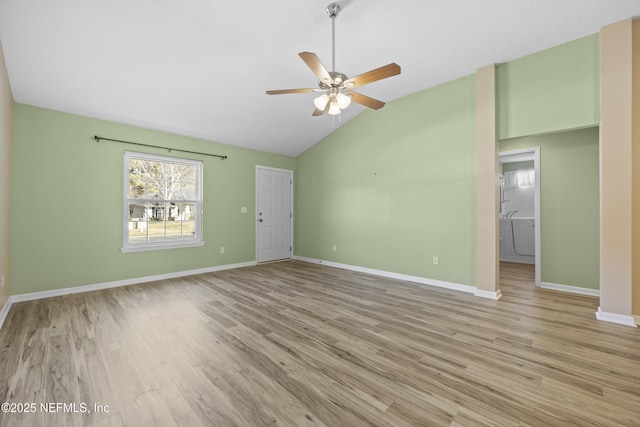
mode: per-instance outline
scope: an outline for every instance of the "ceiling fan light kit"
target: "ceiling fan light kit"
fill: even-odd
[[[343,73],[335,71],[335,20],[341,9],[339,3],[332,3],[327,6],[326,11],[332,21],[332,71],[328,72],[315,53],[307,52],[302,52],[298,54],[318,78],[318,88],[289,89],[279,90],[269,90],[265,93],[270,95],[294,93],[323,92],[320,96],[314,99],[315,110],[312,116],[321,116],[326,112],[333,116],[338,115],[350,105],[352,101],[375,110],[384,107],[385,103],[353,91],[354,88],[386,78],[400,74],[401,68],[397,64],[393,63],[359,75],[353,78],[349,78]]]

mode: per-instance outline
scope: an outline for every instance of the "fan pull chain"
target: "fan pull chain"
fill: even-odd
[[[341,123],[341,118],[342,114],[341,113],[339,114],[330,116],[332,117],[332,126],[334,130],[335,128],[335,120],[337,116],[338,118],[339,126]]]

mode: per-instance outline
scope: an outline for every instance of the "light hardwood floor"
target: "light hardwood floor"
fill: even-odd
[[[46,412],[4,414],[1,425],[199,426],[504,426],[640,426],[640,333],[637,329],[596,321],[597,298],[537,289],[531,284],[532,269],[508,263],[502,266],[502,300],[492,301],[461,293],[312,264],[293,261],[14,304],[0,333],[0,382],[2,401],[21,403],[75,403],[78,413]],[[108,406],[110,410],[94,412],[94,404]]]

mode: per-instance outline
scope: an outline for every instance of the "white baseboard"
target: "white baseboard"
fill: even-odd
[[[257,265],[255,261],[217,266],[178,272],[167,273],[163,274],[94,284],[78,286],[45,291],[14,295],[10,296],[0,312],[0,330],[13,303],[28,301],[52,297],[72,294],[112,288],[137,284],[180,277],[245,267]]]
[[[628,315],[623,315],[612,313],[605,312],[601,311],[601,307],[598,307],[598,311],[595,313],[598,320],[624,325],[628,326],[637,327],[635,321],[634,316]]]
[[[163,274],[101,283],[44,291],[31,293],[12,295],[10,298],[13,303],[34,300],[51,297],[92,291],[131,285],[186,276],[251,266],[257,265],[255,261],[224,265],[204,268]]]
[[[417,283],[469,293],[476,294],[476,287],[450,282],[443,281],[398,273],[345,264],[305,257],[299,256],[295,256],[294,259],[300,261],[324,265],[369,274],[385,277]]]
[[[539,287],[546,289],[555,290],[566,292],[579,294],[600,297],[600,290],[596,289],[579,287],[574,286],[564,285],[547,282],[541,282]]]
[[[476,289],[474,296],[485,298],[489,299],[498,300],[501,298],[502,294],[501,295],[501,290],[498,289],[498,290],[494,292],[492,291],[480,290]]]

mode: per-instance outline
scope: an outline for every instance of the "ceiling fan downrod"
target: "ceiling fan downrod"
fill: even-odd
[[[332,21],[332,71],[334,72],[336,71],[335,64],[335,20],[341,10],[340,4],[336,3],[332,3],[328,5],[326,11]]]

